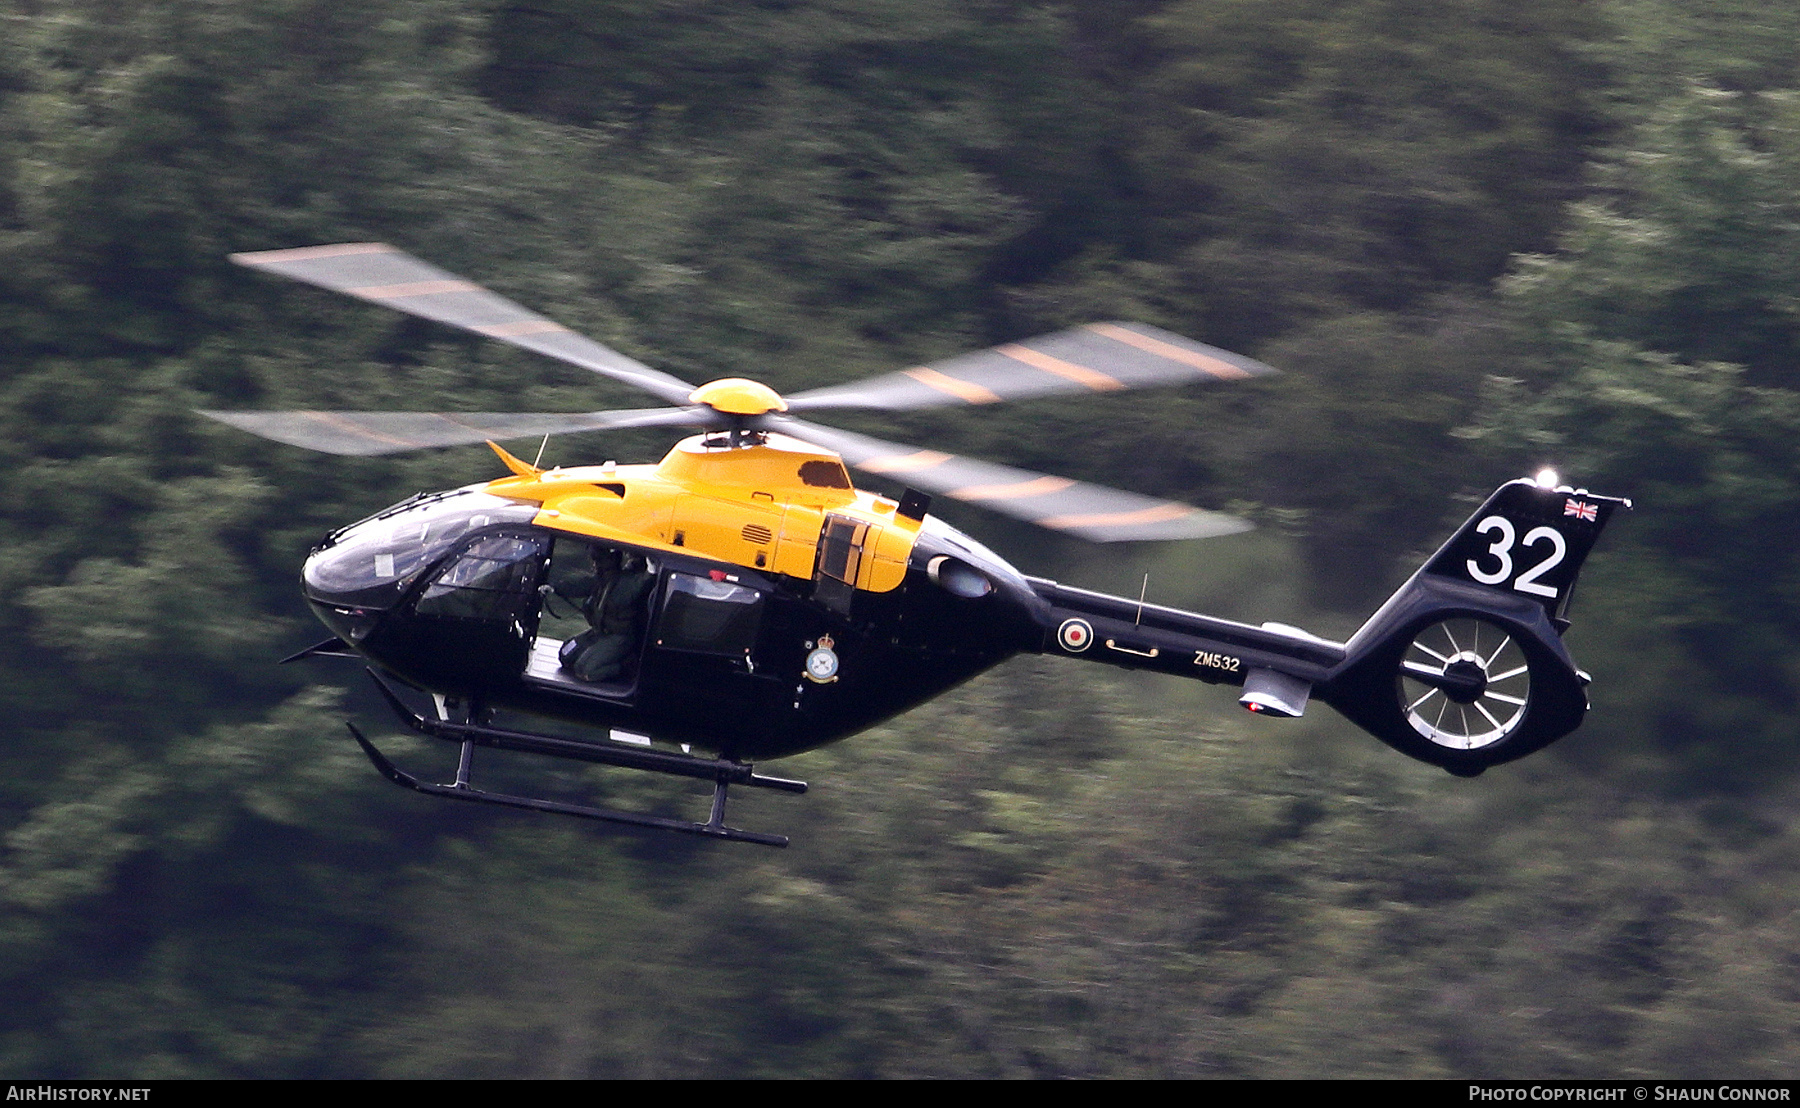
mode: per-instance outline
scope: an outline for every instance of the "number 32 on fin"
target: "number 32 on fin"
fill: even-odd
[[[1563,534],[1550,526],[1540,526],[1528,531],[1521,542],[1511,521],[1499,514],[1485,517],[1476,527],[1476,533],[1485,535],[1498,532],[1498,537],[1489,545],[1487,554],[1496,560],[1497,568],[1485,571],[1477,558],[1468,559],[1465,564],[1471,579],[1485,585],[1500,585],[1513,575],[1515,566],[1512,552],[1515,545],[1533,549],[1548,543],[1549,552],[1513,579],[1512,589],[1529,594],[1553,598],[1557,596],[1557,588],[1540,582],[1538,578],[1561,563],[1567,554],[1567,544]]]

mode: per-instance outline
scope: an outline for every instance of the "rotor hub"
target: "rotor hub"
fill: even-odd
[[[1444,667],[1444,677],[1448,679],[1443,687],[1444,694],[1455,704],[1472,704],[1481,698],[1487,687],[1487,672],[1478,657],[1460,656]]]
[[[788,404],[775,390],[761,383],[742,378],[725,378],[706,383],[693,391],[688,398],[691,403],[708,406],[721,413],[739,416],[758,416],[787,410]]]

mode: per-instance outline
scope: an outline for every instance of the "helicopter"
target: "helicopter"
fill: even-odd
[[[1589,676],[1576,667],[1562,639],[1577,573],[1613,514],[1631,502],[1567,486],[1551,471],[1505,483],[1344,643],[1280,623],[1247,624],[1033,578],[930,511],[937,494],[1095,542],[1181,540],[1232,534],[1250,525],[1224,513],[841,431],[801,417],[832,409],[906,410],[1250,378],[1274,372],[1268,365],[1138,322],[1098,322],[868,379],[783,396],[763,383],[733,377],[693,386],[387,244],[363,242],[233,254],[232,261],[516,345],[634,386],[663,402],[654,408],[576,413],[204,411],[200,414],[281,443],[347,456],[488,443],[509,472],[499,479],[413,497],[327,535],[303,563],[302,594],[331,637],[288,658],[337,657],[359,660],[403,725],[461,747],[454,780],[432,784],[400,769],[353,724],[346,725],[368,759],[391,782],[432,796],[777,847],[788,838],[725,823],[730,785],[803,793],[805,782],[758,773],[755,764],[839,741],[918,705],[1019,654],[1044,654],[1240,687],[1240,704],[1255,714],[1293,718],[1317,698],[1401,753],[1465,777],[1537,751],[1581,725]],[[710,816],[695,822],[482,789],[471,783],[475,748],[508,750],[712,782]],[[656,464],[541,467],[510,454],[500,440],[646,426],[692,429]],[[497,725],[496,711],[579,725],[580,738]],[[854,487],[849,467],[905,484],[898,499]]]

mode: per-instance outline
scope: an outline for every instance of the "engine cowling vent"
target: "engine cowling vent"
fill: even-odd
[[[747,542],[757,545],[765,545],[772,541],[773,533],[770,528],[761,524],[752,523],[744,525],[741,531],[742,538]]]

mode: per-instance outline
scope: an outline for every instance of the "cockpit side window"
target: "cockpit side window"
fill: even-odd
[[[336,603],[353,603],[381,607],[396,601],[415,579],[469,533],[494,524],[526,524],[534,518],[538,507],[474,492],[461,491],[395,506],[367,520],[337,532],[309,558],[303,575],[310,595]]]
[[[499,533],[478,538],[444,566],[419,597],[415,610],[421,615],[504,621],[519,617],[535,598],[535,587],[547,545],[544,538],[536,535]]]

